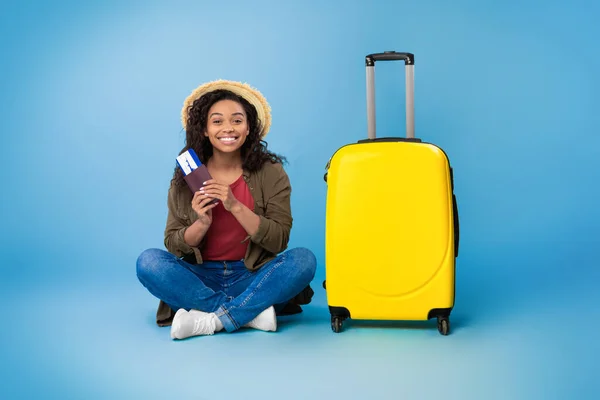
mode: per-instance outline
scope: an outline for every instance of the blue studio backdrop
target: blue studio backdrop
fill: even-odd
[[[183,100],[198,84],[220,78],[247,82],[264,93],[273,110],[273,124],[267,139],[269,148],[288,157],[294,219],[290,247],[305,246],[315,251],[319,265],[313,286],[323,302],[326,185],[323,178],[327,161],[338,148],[366,137],[365,55],[388,50],[414,52],[416,136],[446,150],[453,167],[460,214],[461,246],[457,266],[457,304],[464,326],[503,330],[510,319],[515,330],[540,333],[548,361],[539,364],[543,379],[560,380],[558,393],[574,393],[594,381],[589,368],[599,347],[592,342],[594,328],[599,328],[595,283],[598,278],[600,147],[600,53],[596,50],[600,29],[596,24],[600,6],[592,1],[322,1],[286,2],[268,1],[97,2],[3,2],[0,18],[0,106],[2,199],[1,284],[8,314],[35,309],[46,300],[69,294],[69,310],[78,310],[79,300],[93,292],[102,323],[109,312],[101,306],[104,297],[119,297],[119,310],[126,313],[128,298],[142,298],[148,330],[156,304],[135,279],[135,260],[148,247],[162,247],[168,185],[185,136],[179,119]],[[376,65],[377,136],[405,136],[404,71],[402,61]],[[15,378],[24,373],[23,354],[49,368],[53,366],[40,347],[34,357],[13,349],[27,346],[6,326],[3,343],[6,364],[1,368]],[[555,361],[579,372],[561,373],[545,368]],[[396,207],[387,199],[374,199],[371,207]],[[44,310],[45,322],[69,319]],[[328,330],[328,313],[321,302],[323,330]]]

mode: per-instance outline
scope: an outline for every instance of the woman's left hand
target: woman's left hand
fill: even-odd
[[[219,182],[214,179],[212,179],[205,182],[205,186],[199,190],[204,193],[205,196],[219,199],[222,203],[224,207],[227,211],[231,211],[232,207],[238,203],[238,200],[234,196],[229,185],[224,184]]]

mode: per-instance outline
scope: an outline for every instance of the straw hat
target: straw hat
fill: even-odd
[[[223,89],[228,90],[242,97],[255,107],[257,111],[258,117],[262,124],[262,129],[261,138],[265,137],[269,131],[271,124],[271,109],[265,97],[256,89],[245,83],[227,80],[217,80],[205,83],[196,88],[185,100],[181,115],[182,124],[185,130],[187,124],[188,110],[195,100],[201,97],[205,94],[218,89]]]

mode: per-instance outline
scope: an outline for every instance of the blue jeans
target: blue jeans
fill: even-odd
[[[284,252],[265,264],[257,271],[249,271],[242,261],[206,261],[202,264],[191,264],[164,250],[158,249],[147,249],[137,259],[137,277],[144,287],[153,295],[167,304],[175,311],[180,308],[200,310],[206,312],[215,312],[227,332],[232,332],[247,324],[268,307],[286,303],[302,291],[313,280],[316,269],[316,259],[314,254],[306,248],[294,248]]]

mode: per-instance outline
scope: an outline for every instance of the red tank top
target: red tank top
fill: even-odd
[[[203,260],[240,260],[244,258],[248,244],[245,240],[248,235],[246,231],[232,214],[224,208],[220,201],[212,210],[213,220],[205,236],[205,243],[201,252]],[[242,175],[237,180],[230,185],[233,194],[235,198],[251,210],[254,211],[254,200],[250,191]]]

